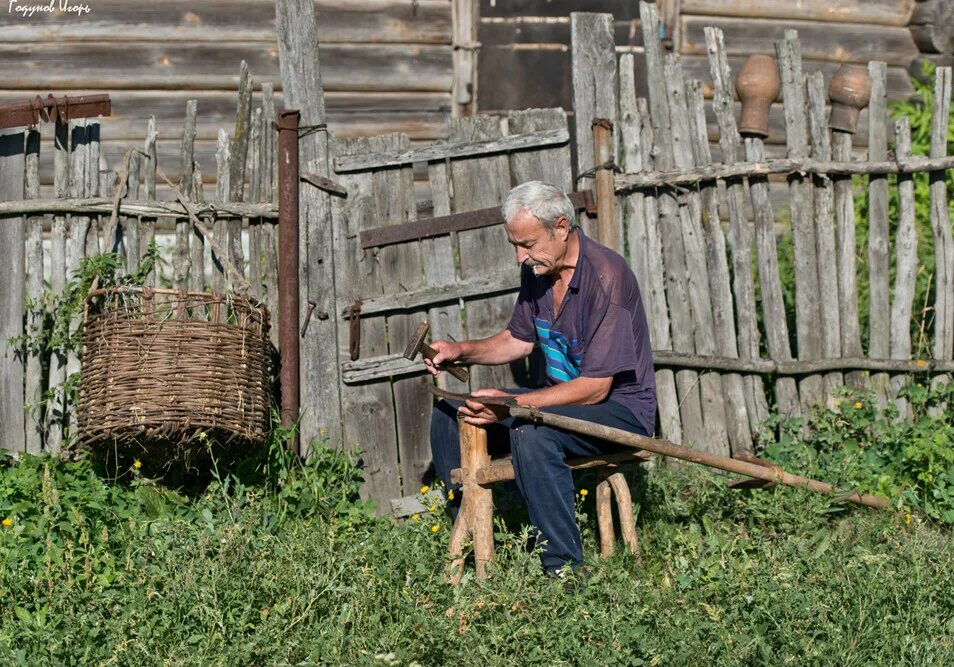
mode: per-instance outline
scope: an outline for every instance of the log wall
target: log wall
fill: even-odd
[[[116,163],[129,145],[141,143],[141,119],[156,116],[159,166],[171,177],[178,174],[179,154],[167,139],[178,139],[187,100],[199,100],[194,156],[206,181],[213,181],[216,171],[215,153],[218,129],[233,122],[240,61],[246,61],[253,76],[253,105],[260,106],[262,82],[273,82],[279,108],[282,104],[274,0],[165,0],[97,0],[84,16],[38,13],[25,19],[16,13],[0,12],[0,53],[7,66],[0,73],[0,104],[51,92],[72,95],[107,91],[113,99],[113,114],[102,150],[110,165]],[[406,133],[412,142],[429,142],[444,136],[446,117],[451,113],[453,80],[452,9],[451,0],[315,0],[329,127],[343,136],[362,136],[393,132]],[[40,186],[46,195],[51,191],[52,182],[46,176]],[[41,160],[53,152],[45,144]],[[52,173],[43,163],[40,174]]]

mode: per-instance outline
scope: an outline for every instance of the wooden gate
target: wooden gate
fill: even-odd
[[[569,190],[571,169],[566,113],[559,109],[513,111],[507,119],[508,134],[503,133],[498,117],[451,119],[447,142],[409,151],[407,136],[400,135],[332,141],[335,178],[347,191],[347,197],[334,199],[333,208],[336,313],[338,318],[343,443],[363,451],[367,495],[380,502],[414,492],[422,483],[430,463],[428,429],[433,401],[427,387],[432,381],[419,358],[412,363],[402,357],[405,345],[421,321],[429,321],[433,339],[461,340],[487,337],[503,330],[510,318],[519,281],[519,267],[501,226],[486,226],[375,246],[367,231],[414,221],[418,215],[413,181],[415,165],[425,168],[434,217],[500,206],[513,184],[535,179],[547,180]],[[471,382],[474,388],[526,385],[529,377],[525,363],[508,366],[472,368]],[[467,389],[469,384],[442,377],[453,389]]]

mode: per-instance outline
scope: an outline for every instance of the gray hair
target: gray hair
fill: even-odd
[[[539,220],[547,230],[554,228],[558,220],[562,217],[566,217],[571,227],[576,226],[575,217],[575,210],[568,196],[559,188],[552,184],[541,181],[528,181],[513,188],[508,195],[501,209],[505,221],[510,222],[524,209]]]

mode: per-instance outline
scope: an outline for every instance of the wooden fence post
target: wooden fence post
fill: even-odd
[[[729,237],[733,266],[733,291],[738,321],[738,345],[740,358],[746,360],[760,359],[759,333],[757,325],[754,283],[752,273],[752,235],[745,210],[745,184],[743,179],[734,179],[726,183],[727,203],[729,219]],[[706,40],[714,91],[713,105],[720,133],[720,144],[723,154],[723,163],[733,164],[741,160],[741,141],[734,114],[732,74],[728,64],[722,31],[714,28],[705,28]],[[769,413],[761,376],[750,375],[743,379],[751,433],[755,433]]]
[[[789,176],[790,212],[794,258],[797,350],[799,359],[818,359],[821,353],[820,310],[818,251],[813,211],[813,187],[811,178],[795,174]],[[808,115],[806,107],[806,85],[802,70],[800,45],[795,30],[785,31],[785,38],[775,43],[782,88],[786,131],[787,157],[796,159],[808,158]],[[823,401],[823,382],[821,376],[811,375],[802,378],[799,383],[800,410],[807,416],[811,407]]]
[[[659,214],[656,196],[637,190],[625,197],[624,202],[631,265],[637,277],[649,326],[653,350],[672,350],[669,313],[666,302],[662,251],[659,236]],[[647,102],[645,98],[636,99],[633,54],[623,54],[620,64],[620,121],[625,169],[629,172],[651,171],[653,167],[652,148],[652,136]],[[657,368],[655,372],[657,401],[662,437],[679,444],[683,441],[674,371],[669,368]]]
[[[697,354],[714,355],[716,348],[710,284],[705,251],[704,233],[702,227],[702,198],[697,186],[681,196],[678,214],[685,256],[687,287],[692,323],[693,345]],[[685,81],[678,54],[671,54],[666,57],[664,70],[669,103],[674,165],[681,169],[695,167]],[[700,394],[706,439],[695,446],[717,454],[729,455],[729,446],[726,426],[724,394],[720,375],[706,371],[699,374]]]
[[[907,174],[898,176],[899,216],[895,240],[896,250],[896,262],[895,285],[891,307],[890,348],[892,359],[910,360],[912,350],[910,332],[910,327],[918,266],[918,240],[915,216],[914,174]],[[912,156],[912,145],[910,119],[901,117],[896,123],[896,159],[901,160]],[[908,399],[896,395],[909,381],[908,375],[896,375],[891,377],[891,388],[895,404],[902,419],[911,418],[911,407]]]
[[[42,330],[44,316],[40,302],[44,292],[43,231],[43,216],[35,215],[27,218],[27,235],[25,255],[26,281],[26,296],[33,305],[27,312],[26,335],[33,337],[39,336]],[[25,450],[31,454],[41,454],[45,424],[40,404],[43,392],[41,352],[27,354],[25,374],[26,431]],[[39,156],[40,150],[40,132],[34,129],[27,131],[25,164],[24,195],[25,199],[38,199],[40,194]]]
[[[887,175],[871,174],[869,178],[868,216],[869,328],[868,354],[872,358],[884,359],[890,356],[889,317],[889,247],[888,188]],[[887,67],[884,62],[869,62],[868,67],[871,83],[871,94],[868,109],[868,161],[880,161],[888,159],[887,144],[887,96],[886,87]],[[888,373],[874,373],[869,379],[869,385],[876,395],[881,407],[887,406],[890,391]]]
[[[694,352],[694,329],[687,285],[688,276],[679,213],[679,205],[671,189],[659,191],[658,200],[660,214],[659,231],[665,267],[666,293],[672,324],[673,349],[678,352]],[[646,63],[649,81],[651,119],[657,151],[655,163],[657,169],[669,169],[675,167],[669,99],[665,79],[663,59],[658,35],[659,21],[656,3],[642,1],[640,5],[641,25],[646,52]],[[682,434],[686,443],[697,446],[705,442],[707,435],[705,430],[699,387],[699,373],[693,370],[683,369],[675,372],[682,422]]]
[[[572,12],[570,16],[571,26],[571,53],[573,96],[577,158],[577,173],[582,174],[595,168],[592,122],[598,118],[603,118],[615,125],[617,101],[617,71],[613,31],[613,18],[611,14]],[[614,240],[600,238],[599,226],[586,215],[581,215],[585,234],[621,253],[622,247],[609,246]],[[616,241],[621,244],[623,237],[621,215],[615,214]],[[592,188],[594,181],[591,177],[580,181],[579,188]],[[612,158],[614,165],[617,157],[614,143]]]
[[[23,320],[25,285],[25,225],[23,217],[4,220],[0,225],[0,260],[7,276],[4,287],[0,292],[0,343],[4,352],[0,358],[0,447],[12,451],[21,451],[25,450],[24,371],[23,359],[18,355],[15,347],[8,344],[8,339],[23,335]],[[25,137],[22,131],[7,130],[0,135],[0,200],[22,199],[24,195]]]
[[[833,215],[834,200],[832,180],[828,175],[817,175],[813,183],[815,230],[818,257],[821,343],[821,356],[827,359],[835,359],[841,357],[841,328],[838,286],[837,280],[832,280],[830,274],[832,268],[837,266],[835,230]],[[827,101],[824,85],[824,75],[820,72],[813,72],[807,76],[807,87],[812,155],[814,160],[830,161],[832,156],[826,105]],[[828,406],[833,406],[833,397],[835,390],[843,385],[843,375],[839,372],[830,372],[823,376],[823,391]]]
[[[946,181],[946,171],[930,172],[929,178],[931,221],[935,247],[935,286],[934,357],[937,361],[954,359],[954,243],[952,239],[951,222]],[[947,147],[952,89],[952,67],[940,67],[935,72],[934,99],[930,157],[939,158],[947,155]],[[931,387],[938,387],[951,381],[949,375],[934,377]],[[938,406],[932,409],[932,414],[939,415],[943,413],[943,408]]]
[[[286,108],[301,110],[301,127],[310,129],[299,139],[300,173],[329,176],[331,172],[328,157],[328,137],[323,128],[326,118],[319,64],[318,39],[313,0],[276,0],[276,23],[279,47],[279,60]],[[340,367],[338,360],[338,316],[313,317],[301,342],[301,406],[300,434],[303,454],[312,440],[324,438],[333,446],[343,447],[341,425]],[[300,319],[303,323],[309,301],[314,301],[316,312],[335,313],[335,262],[333,250],[330,195],[316,188],[305,186],[300,189],[300,219],[303,232],[300,237],[301,286]]]

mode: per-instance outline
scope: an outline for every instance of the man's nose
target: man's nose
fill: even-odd
[[[526,250],[518,247],[516,249],[516,257],[518,263],[522,264],[530,257]]]

